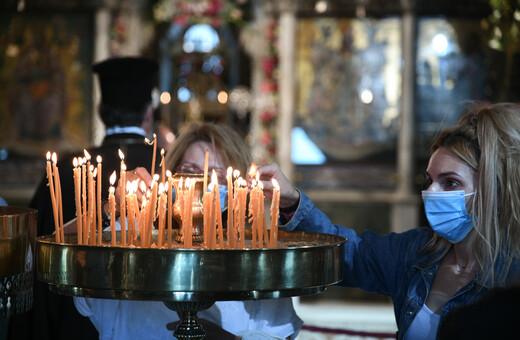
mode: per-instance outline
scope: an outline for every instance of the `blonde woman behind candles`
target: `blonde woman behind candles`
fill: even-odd
[[[206,340],[216,339],[221,340],[242,338],[243,339],[294,339],[302,326],[302,322],[295,312],[290,298],[277,299],[234,301],[219,301],[207,310],[197,313],[200,321],[207,333]],[[221,192],[227,193],[227,168],[231,166],[245,174],[251,162],[251,156],[243,138],[230,127],[206,123],[190,123],[183,128],[165,157],[167,168],[175,172],[204,173],[205,151],[209,149],[208,172],[215,170]],[[146,301],[131,301],[75,298],[75,303],[81,314],[89,317],[96,326],[101,336],[112,334],[111,339],[135,339],[139,338],[154,339],[171,339],[173,329],[177,326],[178,315],[166,307],[162,302]],[[127,172],[127,179],[131,181],[137,178],[144,181],[149,186],[153,181],[146,168],[139,168]],[[222,204],[227,202],[226,198],[221,200]],[[115,328],[114,325],[123,325]]]

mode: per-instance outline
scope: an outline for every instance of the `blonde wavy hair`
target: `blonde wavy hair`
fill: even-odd
[[[477,234],[473,247],[482,275],[478,277],[481,284],[489,280],[491,286],[504,285],[512,260],[520,254],[520,105],[509,103],[490,104],[486,103],[472,103],[465,110],[456,124],[442,132],[436,139],[431,148],[432,153],[440,147],[445,147],[455,154],[457,158],[471,168],[475,176],[475,195],[469,212],[472,217]],[[431,255],[442,250],[441,258],[449,251],[452,244],[435,235],[423,250]],[[503,265],[495,266],[499,260]]]
[[[191,122],[183,127],[165,156],[165,164],[168,169],[173,170],[179,166],[185,151],[191,144],[201,141],[209,143],[216,149],[220,151],[224,163],[226,167],[231,167],[240,171],[241,176],[245,178],[246,171],[252,162],[252,157],[247,144],[240,134],[227,125],[219,125],[212,123]]]

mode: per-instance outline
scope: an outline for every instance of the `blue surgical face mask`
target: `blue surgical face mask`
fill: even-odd
[[[465,201],[465,197],[475,193],[466,194],[461,190],[459,191],[442,191],[438,192],[426,191],[422,191],[422,196],[425,208],[426,216],[433,230],[440,236],[452,243],[458,243],[464,239],[473,227],[472,219],[466,209]]]
[[[227,197],[228,189],[227,185],[222,185],[220,184],[218,185],[219,189],[220,203],[221,207],[221,211],[223,212],[227,206]]]

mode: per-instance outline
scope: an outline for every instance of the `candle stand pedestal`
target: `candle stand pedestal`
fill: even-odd
[[[204,301],[185,302],[179,301],[165,301],[164,304],[170,309],[179,313],[180,315],[181,322],[177,327],[173,334],[178,340],[191,339],[198,340],[203,339],[206,334],[198,321],[197,312],[208,309],[213,305],[215,301],[206,300]]]
[[[39,280],[48,283],[51,290],[60,294],[81,297],[160,301],[164,302],[167,307],[180,313],[182,319],[174,334],[178,339],[203,339],[204,331],[197,321],[197,313],[210,307],[216,301],[267,299],[315,294],[324,291],[326,287],[342,280],[342,266],[345,238],[327,234],[279,231],[278,248],[246,249],[189,249],[173,248],[167,249],[109,246],[110,232],[102,234],[107,244],[102,246],[77,245],[76,234],[65,235],[65,243],[56,244],[52,235],[37,238],[37,276]],[[156,243],[158,233],[154,231],[153,238]],[[249,230],[247,236],[252,237]]]

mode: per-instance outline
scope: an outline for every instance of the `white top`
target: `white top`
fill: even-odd
[[[157,340],[161,339],[169,340],[173,339],[173,330],[167,329],[167,324],[180,320],[177,313],[171,310],[159,301],[143,301],[100,299],[74,297],[74,303],[80,314],[89,318],[99,333],[99,340],[121,340],[136,339]],[[237,301],[219,301],[207,310],[198,312],[198,317],[205,319],[219,325],[225,330],[247,340],[295,338],[303,323],[294,310],[291,298],[274,299]]]
[[[422,308],[415,317],[407,332],[405,336],[405,340],[415,340],[419,339],[424,340],[435,340],[440,320],[440,315],[433,312],[424,304],[423,304]]]

